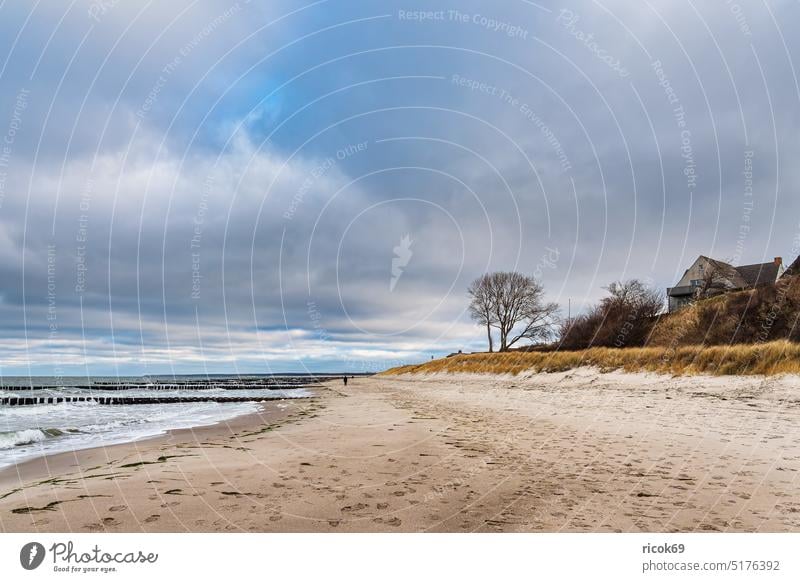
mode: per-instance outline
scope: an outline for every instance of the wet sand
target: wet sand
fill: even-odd
[[[148,440],[34,460],[0,472],[0,530],[54,532],[295,531],[484,531],[800,531],[800,378],[713,377],[674,378],[644,374],[604,374],[582,368],[566,373],[524,376],[448,375],[361,378],[320,391],[317,398],[269,403],[263,412],[213,426],[178,431]]]

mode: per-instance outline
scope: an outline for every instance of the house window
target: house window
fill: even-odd
[[[691,280],[690,283],[692,287],[698,287],[702,286],[702,280],[700,279],[693,279],[695,280]]]

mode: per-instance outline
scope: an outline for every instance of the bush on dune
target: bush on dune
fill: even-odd
[[[589,308],[588,313],[563,322],[560,332],[559,348],[571,350],[593,347],[639,347],[644,346],[655,322],[664,305],[664,299],[662,294],[639,280],[634,279],[623,282],[615,282],[606,287],[608,294],[595,305]]]

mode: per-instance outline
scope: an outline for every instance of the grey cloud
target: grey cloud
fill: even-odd
[[[31,81],[29,75],[62,12],[36,11],[9,59],[0,94],[0,140],[4,136],[19,87],[30,86],[31,98],[14,145],[0,209],[0,321],[7,332],[0,359],[10,370],[39,365],[47,353],[69,366],[115,369],[191,367],[204,361],[220,368],[322,366],[421,358],[459,348],[479,348],[484,338],[464,315],[464,287],[484,270],[517,268],[540,275],[552,299],[578,310],[602,294],[602,286],[621,277],[649,278],[664,287],[698,254],[740,255],[742,263],[789,253],[797,230],[797,87],[792,68],[797,42],[785,27],[799,11],[792,2],[770,5],[785,39],[765,7],[746,6],[738,19],[727,3],[695,6],[705,25],[689,4],[581,1],[562,7],[580,18],[573,22],[525,3],[464,2],[459,9],[468,19],[418,23],[401,20],[397,11],[415,9],[404,2],[323,4],[288,17],[269,32],[262,31],[228,55],[229,49],[292,6],[243,2],[231,17],[218,21],[224,7],[202,2],[148,8],[134,24],[136,5],[118,5],[91,24],[77,8],[66,16]],[[144,114],[138,116],[168,62],[212,22],[218,23],[169,74]],[[49,333],[48,247],[55,245],[57,335]],[[0,38],[14,37],[26,15],[24,7],[0,9]],[[745,236],[744,168],[746,151],[752,151],[754,195]],[[406,234],[414,240],[398,281],[391,286],[394,251]],[[521,28],[513,37],[472,20],[477,13]],[[86,287],[76,293],[78,252],[85,252]],[[652,63],[658,59],[677,100],[672,102]],[[458,85],[454,75],[496,88],[495,92]],[[184,15],[154,44],[165,23],[186,8]],[[336,157],[346,146],[367,142],[365,150]],[[625,77],[602,60],[602,54],[624,65]],[[559,260],[543,268],[542,260],[555,249]],[[79,249],[82,219],[87,229],[86,249]],[[106,55],[110,61],[89,87]],[[685,109],[684,128],[674,109]],[[434,1],[431,10],[452,8]]]

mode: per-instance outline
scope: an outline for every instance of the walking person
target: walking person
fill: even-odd
[[[347,376],[344,376],[343,379],[344,386],[347,386],[348,380]]]

